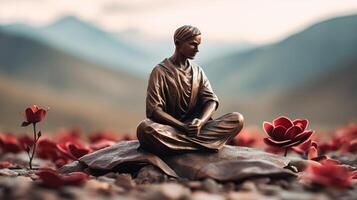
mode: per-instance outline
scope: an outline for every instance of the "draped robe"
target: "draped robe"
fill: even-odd
[[[155,122],[153,118],[153,112],[157,109],[161,109],[176,119],[186,123],[190,122],[195,118],[199,117],[206,103],[210,101],[216,101],[216,110],[220,102],[212,89],[210,84],[206,76],[201,67],[187,60],[187,67],[184,69],[177,67],[166,58],[152,70],[148,83],[146,102],[146,113],[147,119],[143,120],[137,128],[137,136],[142,148],[155,153],[162,154],[176,153],[185,151],[208,150],[217,150],[223,147],[223,145],[236,136],[241,129],[243,124],[243,119],[241,115],[235,112],[224,115],[214,120],[210,119],[201,129],[200,134],[191,138],[181,131],[171,126]]]

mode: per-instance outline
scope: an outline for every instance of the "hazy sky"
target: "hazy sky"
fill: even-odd
[[[187,24],[196,25],[207,38],[228,41],[248,41],[258,43],[262,43],[275,41],[316,22],[336,16],[342,15],[357,14],[357,0],[194,0],[79,0],[0,0],[0,23],[24,22],[39,25],[47,24],[61,16],[72,15],[93,23],[105,30],[114,32],[129,29],[137,29],[151,35],[161,37],[171,37],[175,29],[182,25]]]

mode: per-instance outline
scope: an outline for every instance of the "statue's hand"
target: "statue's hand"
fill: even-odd
[[[188,124],[188,135],[192,137],[195,136],[199,135],[201,129],[203,125],[203,120],[196,118],[192,120],[192,122]]]

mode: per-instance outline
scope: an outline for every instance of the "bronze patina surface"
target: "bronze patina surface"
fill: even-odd
[[[146,113],[147,119],[143,120],[137,128],[137,136],[142,147],[146,150],[157,154],[166,155],[190,151],[216,151],[239,133],[243,126],[243,117],[240,113],[236,112],[229,113],[213,120],[211,117],[213,113],[218,107],[219,101],[211,86],[209,81],[201,67],[189,60],[194,58],[198,51],[198,47],[201,42],[201,32],[195,27],[186,25],[177,29],[174,35],[175,46],[176,46],[174,54],[169,58],[165,59],[152,70],[148,83],[146,102]]]

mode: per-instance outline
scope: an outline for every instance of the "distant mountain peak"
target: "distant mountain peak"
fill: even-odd
[[[96,25],[81,19],[75,16],[64,16],[55,21],[51,24],[50,24],[45,28],[49,29],[60,30],[75,28],[80,28],[78,27],[85,29],[102,33],[104,33],[104,31],[103,31],[98,27]]]
[[[58,19],[51,24],[52,26],[55,25],[71,24],[85,23],[82,20],[75,16],[73,16],[69,15],[71,16],[66,16],[58,18]]]

